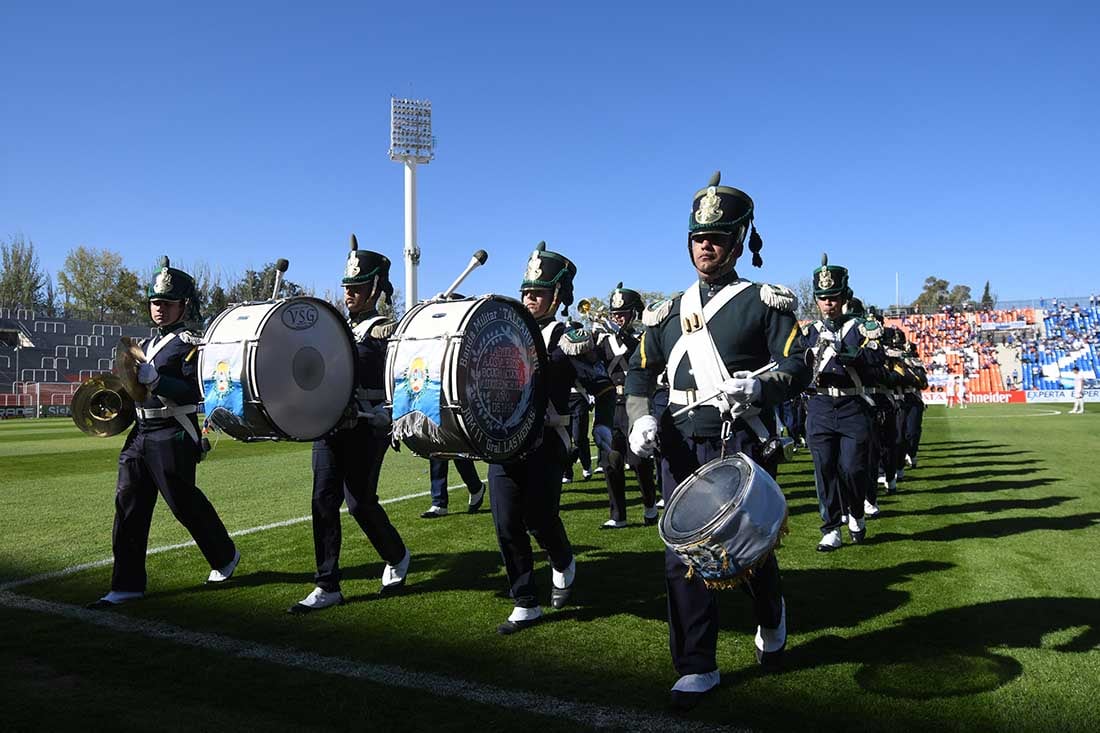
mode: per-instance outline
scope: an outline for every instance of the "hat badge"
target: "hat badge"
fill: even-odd
[[[526,272],[524,279],[528,281],[538,281],[543,279],[542,274],[542,262],[537,251],[534,251],[528,261]]]
[[[700,199],[698,209],[695,213],[695,219],[698,224],[703,225],[713,224],[721,219],[723,212],[720,207],[721,200],[716,191],[716,186],[708,187],[705,195]]]
[[[361,272],[358,259],[354,251],[348,254],[350,255],[347,261],[345,276],[350,278],[359,275]]]
[[[831,272],[827,269],[823,269],[819,274],[818,279],[818,285],[819,289],[831,289],[835,283]]]
[[[170,292],[172,288],[172,278],[167,267],[163,267],[154,282],[154,292],[160,294]]]
[[[624,297],[621,291],[615,291],[611,298],[611,307],[617,309],[621,308],[624,304]]]

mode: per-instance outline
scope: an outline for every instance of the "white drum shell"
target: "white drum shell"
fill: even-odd
[[[244,420],[257,439],[315,440],[336,428],[352,398],[356,379],[356,349],[347,323],[332,306],[316,298],[297,297],[274,301],[242,304],[223,311],[207,330],[199,357],[200,385],[212,368],[207,356],[221,345],[239,345],[244,351],[240,380],[245,389]]]

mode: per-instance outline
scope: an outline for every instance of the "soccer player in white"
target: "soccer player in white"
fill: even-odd
[[[1084,410],[1084,375],[1076,365],[1073,369],[1073,382],[1072,395],[1074,404],[1070,414],[1083,414]]]

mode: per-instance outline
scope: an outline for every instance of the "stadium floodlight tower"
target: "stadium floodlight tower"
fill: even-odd
[[[417,268],[420,258],[420,252],[417,241],[416,186],[416,165],[429,163],[434,157],[434,141],[431,128],[431,102],[427,100],[417,100],[391,97],[391,140],[389,153],[391,160],[402,161],[404,165],[405,242],[404,247],[405,277],[405,308],[407,312],[417,301]]]

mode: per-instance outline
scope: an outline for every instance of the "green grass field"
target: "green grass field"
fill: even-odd
[[[0,666],[6,729],[485,730],[585,728],[551,705],[530,709],[521,693],[535,693],[586,706],[614,706],[646,716],[663,716],[673,672],[667,647],[662,546],[654,528],[644,528],[635,491],[630,528],[616,532],[597,531],[607,512],[603,481],[573,482],[562,493],[563,518],[578,553],[576,605],[547,613],[546,622],[509,638],[494,634],[511,607],[488,512],[420,521],[427,497],[398,500],[386,507],[414,555],[407,592],[394,598],[377,596],[382,564],[352,520],[345,517],[343,562],[347,605],[302,618],[283,612],[312,588],[313,554],[308,520],[238,536],[243,560],[232,583],[212,591],[201,584],[209,570],[193,546],[150,555],[148,598],[104,614],[117,623],[105,626],[75,608],[99,596],[109,585],[109,563],[20,585],[11,582],[109,558],[116,462],[122,439],[85,438],[66,420],[0,422]],[[883,498],[866,545],[827,554],[815,553],[819,521],[809,458],[803,452],[779,474],[790,505],[790,533],[780,551],[790,636],[784,672],[765,675],[754,665],[751,612],[742,591],[724,591],[719,661],[724,683],[688,720],[758,730],[1095,730],[1100,729],[1100,437],[1100,407],[1083,416],[1066,415],[1067,405],[974,406],[966,410],[929,409],[918,470],[909,471],[897,496]],[[307,516],[310,509],[309,445],[243,445],[224,438],[199,469],[199,482],[232,532]],[[515,708],[464,693],[436,694],[332,669],[330,673],[286,665],[295,650],[367,666],[387,665],[505,691]],[[390,499],[428,491],[427,462],[403,452],[387,455],[380,495]],[[189,537],[160,501],[150,537],[151,549],[186,542]],[[239,651],[243,642],[281,651],[277,660]],[[220,640],[220,648],[191,644],[189,631]],[[548,597],[549,569],[540,557],[540,584]],[[465,507],[465,490],[452,492],[452,510]]]

